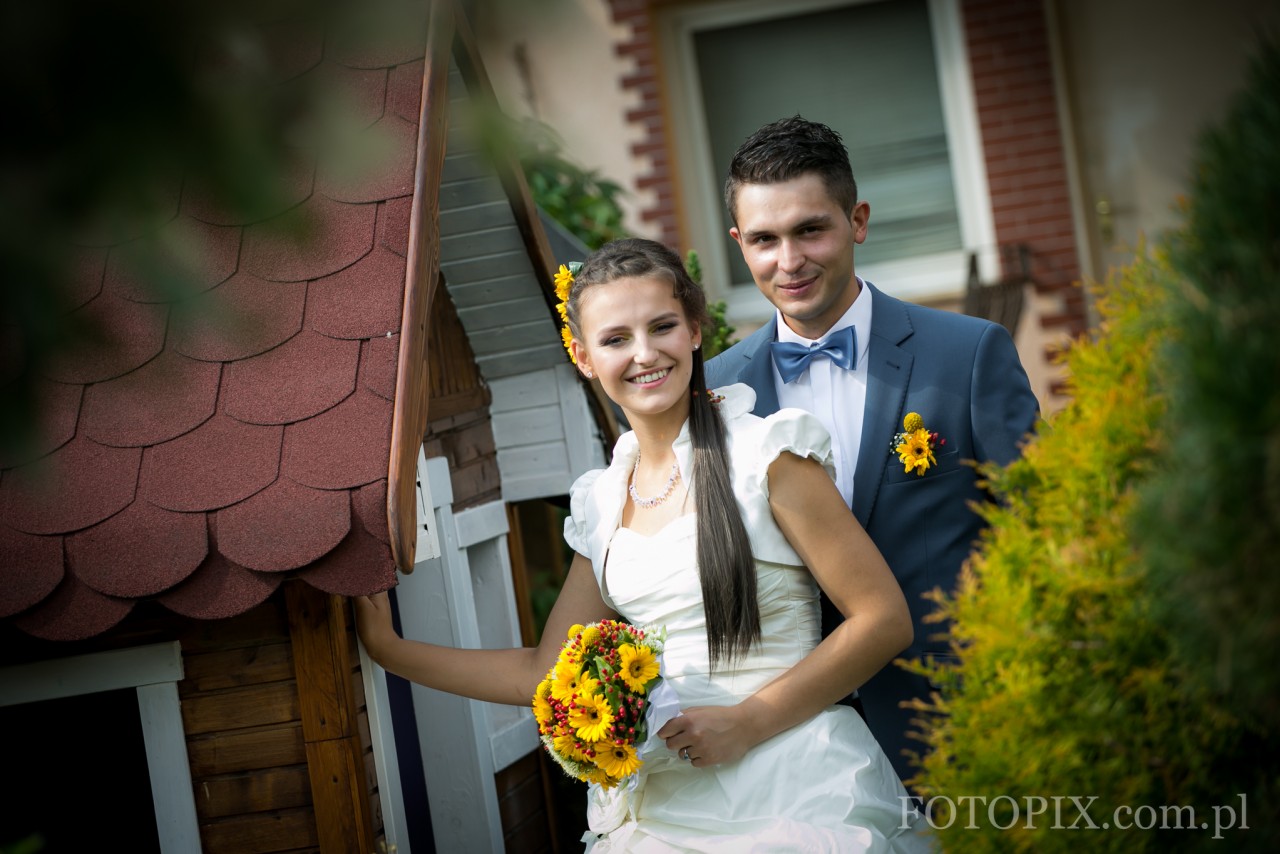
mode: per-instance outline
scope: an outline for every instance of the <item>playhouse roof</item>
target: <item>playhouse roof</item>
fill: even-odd
[[[289,203],[268,220],[248,223],[229,219],[197,193],[175,187],[172,218],[124,243],[77,248],[76,315],[113,334],[60,353],[39,379],[39,445],[22,459],[0,459],[0,616],[39,638],[74,639],[96,635],[119,623],[141,599],[154,599],[173,612],[199,618],[226,618],[259,604],[291,575],[336,595],[368,594],[393,585],[396,563],[397,474],[420,443],[426,404],[396,406],[397,394],[425,396],[425,343],[402,339],[425,329],[425,310],[436,275],[415,276],[410,231],[421,146],[422,86],[432,64],[426,42],[365,50],[302,26],[277,45],[281,76],[319,75],[346,94],[385,150],[377,168],[357,181],[303,155],[288,177]],[[174,237],[195,251],[195,295],[174,303],[140,285],[123,259],[143,255],[163,264]],[[300,244],[285,236],[291,223],[304,223],[311,238]],[[393,447],[393,424],[399,418],[404,450]]]

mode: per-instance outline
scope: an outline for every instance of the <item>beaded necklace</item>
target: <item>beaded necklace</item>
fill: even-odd
[[[640,458],[638,452],[628,488],[630,497],[638,508],[649,509],[661,505],[669,498],[680,477],[678,462],[673,463],[670,476],[663,490],[656,496],[652,498],[643,498],[637,493],[636,482]]]

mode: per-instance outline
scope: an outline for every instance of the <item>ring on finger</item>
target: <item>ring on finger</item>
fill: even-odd
[[[690,755],[687,747],[685,747],[680,749],[679,755],[682,760],[692,761],[692,757]]]

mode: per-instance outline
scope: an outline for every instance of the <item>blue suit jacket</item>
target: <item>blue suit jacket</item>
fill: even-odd
[[[984,523],[969,505],[986,497],[977,484],[977,474],[967,460],[1010,462],[1019,452],[1019,445],[1037,420],[1038,407],[1010,336],[1003,327],[985,320],[904,303],[867,284],[873,299],[867,394],[859,457],[855,469],[852,511],[874,541],[901,584],[911,611],[916,639],[909,654],[946,652],[945,628],[922,620],[935,606],[922,595],[937,586],[952,591],[961,566],[970,553]],[[776,319],[711,361],[706,368],[710,387],[744,381],[757,392],[756,414],[764,416],[779,409],[769,346],[776,337]],[[947,441],[925,475],[907,474],[890,446],[907,412],[919,412],[927,428]],[[824,600],[825,630],[841,618]]]

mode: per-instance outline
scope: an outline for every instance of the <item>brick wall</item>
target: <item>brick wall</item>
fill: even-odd
[[[613,19],[628,35],[614,46],[617,56],[634,60],[633,69],[621,78],[620,85],[625,92],[634,93],[636,105],[625,112],[627,122],[640,127],[642,138],[630,146],[630,154],[645,164],[636,181],[636,190],[650,191],[652,200],[640,209],[640,219],[656,228],[653,238],[675,248],[681,244],[677,211],[675,179],[666,138],[667,119],[660,92],[658,65],[652,31],[651,0],[608,0]]]
[[[1039,317],[1045,329],[1079,335],[1087,326],[1085,298],[1077,283],[1080,276],[1046,20],[1042,0],[963,0],[962,9],[998,244],[1005,246],[1024,244],[1030,248],[1031,270],[1039,294],[1057,296],[1058,308]]]

